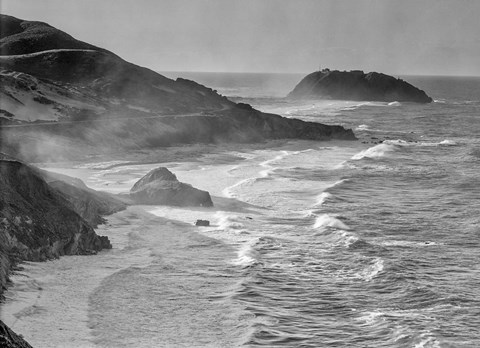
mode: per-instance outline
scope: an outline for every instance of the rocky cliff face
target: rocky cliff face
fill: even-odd
[[[91,254],[106,248],[111,248],[108,238],[98,236],[90,225],[78,214],[74,210],[72,206],[64,196],[50,186],[30,167],[20,162],[7,160],[0,160],[0,190],[2,197],[0,201],[0,243],[11,259],[41,261],[67,254]]]
[[[391,76],[375,72],[371,72],[366,74],[362,71],[353,71],[347,72],[324,70],[315,72],[306,76],[288,95],[289,98],[324,99],[355,100],[380,101],[389,102],[397,101],[404,102],[430,103],[432,100],[425,92],[402,80]]]
[[[174,174],[164,167],[160,167],[151,171],[134,184],[130,192],[130,197],[138,204],[154,204],[176,206],[192,206],[211,207],[213,204],[209,193],[195,188],[190,185],[180,182],[178,180]]]
[[[90,224],[75,211],[75,206],[71,202],[74,198],[68,191],[62,192],[50,186],[42,177],[37,170],[17,161],[9,159],[0,159],[0,294],[5,287],[11,265],[23,260],[36,261],[42,261],[63,255],[82,254],[93,254],[100,250],[111,247],[108,238],[97,235]],[[87,218],[93,216],[95,222],[100,210],[92,209],[88,210]],[[94,196],[86,201],[96,201]],[[79,205],[83,207],[84,203],[81,199]]]
[[[111,52],[77,40],[67,34],[44,23],[25,21],[0,14],[2,25],[0,67],[0,128],[3,150],[37,159],[45,155],[51,156],[50,160],[75,158],[77,153],[96,153],[197,142],[238,141],[258,141],[274,138],[301,138],[326,140],[331,138],[354,139],[353,132],[342,128],[311,124],[262,113],[244,105],[237,105],[210,88],[185,79],[171,80],[153,71],[125,61]]]
[[[104,216],[126,209],[126,204],[108,193],[96,191],[87,187],[81,180],[58,174],[45,171],[40,171],[40,173],[52,189],[53,188],[64,198],[70,203],[76,213],[88,222],[91,226],[95,227],[106,222]]]
[[[12,266],[21,261],[42,261],[63,255],[82,254],[92,254],[103,249],[112,248],[108,238],[96,234],[92,227],[104,221],[102,215],[107,215],[125,208],[125,204],[106,194],[89,189],[80,180],[40,170],[26,165],[10,157],[0,153],[0,301],[8,280],[8,274]],[[8,328],[4,323],[0,321],[0,347],[31,347],[23,339]]]
[[[21,336],[16,334],[9,328],[0,320],[0,347],[5,348],[32,348],[32,346],[25,341]]]

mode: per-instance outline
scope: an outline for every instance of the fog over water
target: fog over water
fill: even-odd
[[[77,38],[111,50],[127,60],[159,71],[226,71],[249,72],[311,72],[320,66],[338,69],[357,69],[381,71],[390,74],[465,75],[480,76],[480,46],[479,31],[480,2],[472,0],[459,1],[453,0],[400,1],[396,0],[359,0],[355,1],[303,0],[299,1],[273,0],[256,1],[210,0],[195,1],[181,0],[148,0],[132,1],[104,0],[100,1],[26,0],[3,0],[0,8],[2,12],[25,19],[45,21]]]

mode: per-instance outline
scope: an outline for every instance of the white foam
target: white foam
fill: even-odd
[[[371,128],[367,125],[363,124],[356,127],[356,129],[357,131],[368,130]]]
[[[218,211],[214,216],[217,220],[217,224],[220,229],[227,230],[238,230],[244,228],[245,226],[240,220],[240,216],[226,212],[222,211]]]
[[[317,196],[317,199],[315,204],[313,205],[316,207],[320,206],[324,204],[326,200],[332,196],[329,192],[322,192],[321,194]]]
[[[370,265],[366,268],[359,274],[360,278],[361,278],[366,281],[370,281],[375,277],[381,272],[383,271],[384,267],[384,263],[383,259],[379,258],[375,258],[372,264]]]
[[[247,184],[251,184],[258,178],[249,178],[241,180],[240,181],[231,186],[227,187],[226,188],[222,190],[222,193],[225,197],[230,198],[236,198],[237,196],[234,191],[235,191],[236,188]]]
[[[403,104],[399,103],[401,102],[396,101],[388,103],[388,106],[400,106]]]
[[[373,311],[371,312],[367,312],[363,315],[357,318],[356,319],[356,320],[365,322],[365,324],[370,325],[374,324],[375,323],[385,315],[385,313],[383,312],[377,311]]]
[[[316,218],[315,225],[314,223],[314,228],[321,228],[330,227],[338,229],[346,230],[350,230],[350,227],[338,219],[327,214],[322,214]]]
[[[398,241],[392,240],[394,241],[387,241],[380,243],[381,245],[388,246],[397,246],[416,247],[425,247],[439,245],[437,242],[429,241],[420,242],[402,241]]]
[[[258,241],[258,238],[249,241],[245,243],[241,246],[237,252],[238,257],[232,261],[232,264],[239,266],[246,267],[253,265],[256,262],[254,246]]]
[[[441,347],[439,342],[429,331],[422,333],[420,336],[420,342],[416,343],[413,348],[422,348],[426,347],[431,348],[439,348]]]
[[[449,146],[453,146],[457,145],[457,143],[451,140],[450,140],[447,139],[442,141],[438,144],[440,145]]]
[[[439,142],[411,142],[403,140],[398,139],[396,140],[386,140],[382,143],[387,145],[406,146],[404,147],[413,146],[423,146],[427,147],[432,146],[430,147],[441,146],[453,146],[458,145],[456,142],[448,139],[443,140]]]
[[[361,152],[353,156],[351,159],[355,160],[359,160],[365,158],[377,158],[386,156],[389,153],[394,151],[396,146],[392,143],[390,143],[384,142],[384,143],[376,145]]]

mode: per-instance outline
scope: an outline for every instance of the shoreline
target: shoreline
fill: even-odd
[[[44,263],[28,263],[25,270],[11,277],[14,282],[7,292],[7,296],[11,296],[11,291],[16,292],[22,302],[14,303],[18,300],[10,297],[8,304],[2,304],[2,319],[13,325],[12,329],[21,332],[30,332],[29,327],[36,327],[37,332],[52,330],[65,340],[73,340],[68,342],[68,347],[84,347],[98,339],[95,328],[88,313],[92,294],[107,278],[124,269],[133,266],[125,264],[122,269],[116,265],[105,268],[120,249],[128,245],[128,240],[140,236],[130,234],[136,223],[135,215],[163,221],[162,228],[168,228],[175,232],[175,226],[186,226],[191,223],[189,230],[206,238],[212,238],[228,245],[233,251],[227,266],[242,269],[253,261],[249,255],[252,241],[257,238],[244,233],[244,228],[257,230],[262,223],[263,208],[225,195],[226,188],[235,187],[246,178],[268,175],[272,164],[283,152],[300,153],[310,149],[326,149],[326,157],[330,148],[346,146],[352,148],[353,142],[331,141],[295,141],[289,140],[270,142],[241,148],[210,146],[192,161],[183,156],[162,157],[162,153],[149,153],[133,162],[126,162],[136,156],[130,153],[123,161],[69,163],[57,163],[47,169],[56,168],[60,173],[67,168],[77,167],[73,171],[83,170],[84,177],[79,176],[89,186],[95,189],[109,191],[128,190],[136,179],[131,177],[132,173],[139,177],[150,170],[152,166],[167,165],[181,180],[211,192],[215,205],[215,209],[197,208],[182,208],[155,206],[130,206],[127,210],[107,217],[107,223],[98,227],[97,232],[110,238],[113,246],[112,251],[103,251],[92,257],[77,256],[65,257]],[[52,269],[59,274],[65,276],[69,269],[75,269],[78,263],[88,263],[89,272],[83,273],[88,280],[85,284],[81,283],[84,290],[73,289],[68,293],[69,282],[50,284],[46,269]],[[57,302],[66,303],[68,308],[78,312],[66,326],[63,320],[54,318],[61,309]],[[261,154],[241,176],[228,174],[231,170],[235,172],[240,164],[247,162],[252,154]],[[205,218],[214,222],[210,228],[193,228],[193,222],[199,218]],[[53,319],[47,323],[35,322],[35,317],[41,318],[49,308],[54,310]],[[198,146],[182,147],[180,152],[197,154]],[[33,272],[33,280],[28,287],[27,272]],[[37,346],[35,339],[26,336],[26,340]],[[123,232],[123,238],[113,232],[116,228]],[[143,265],[147,265],[151,260],[142,258]],[[153,158],[165,159],[165,162],[154,162]],[[76,305],[69,303],[70,299],[75,299]],[[85,180],[94,175],[95,181]],[[203,173],[198,179],[195,173]],[[209,176],[213,180],[205,181]],[[239,230],[239,225],[246,225]],[[18,315],[22,320],[18,321]]]

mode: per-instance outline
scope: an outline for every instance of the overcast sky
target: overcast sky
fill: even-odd
[[[44,21],[70,34],[76,38],[110,50],[127,60],[159,71],[229,71],[252,72],[310,72],[322,67],[337,69],[352,69],[373,70],[393,74],[480,75],[480,1],[473,0],[232,0],[0,0],[1,12],[24,19]]]

